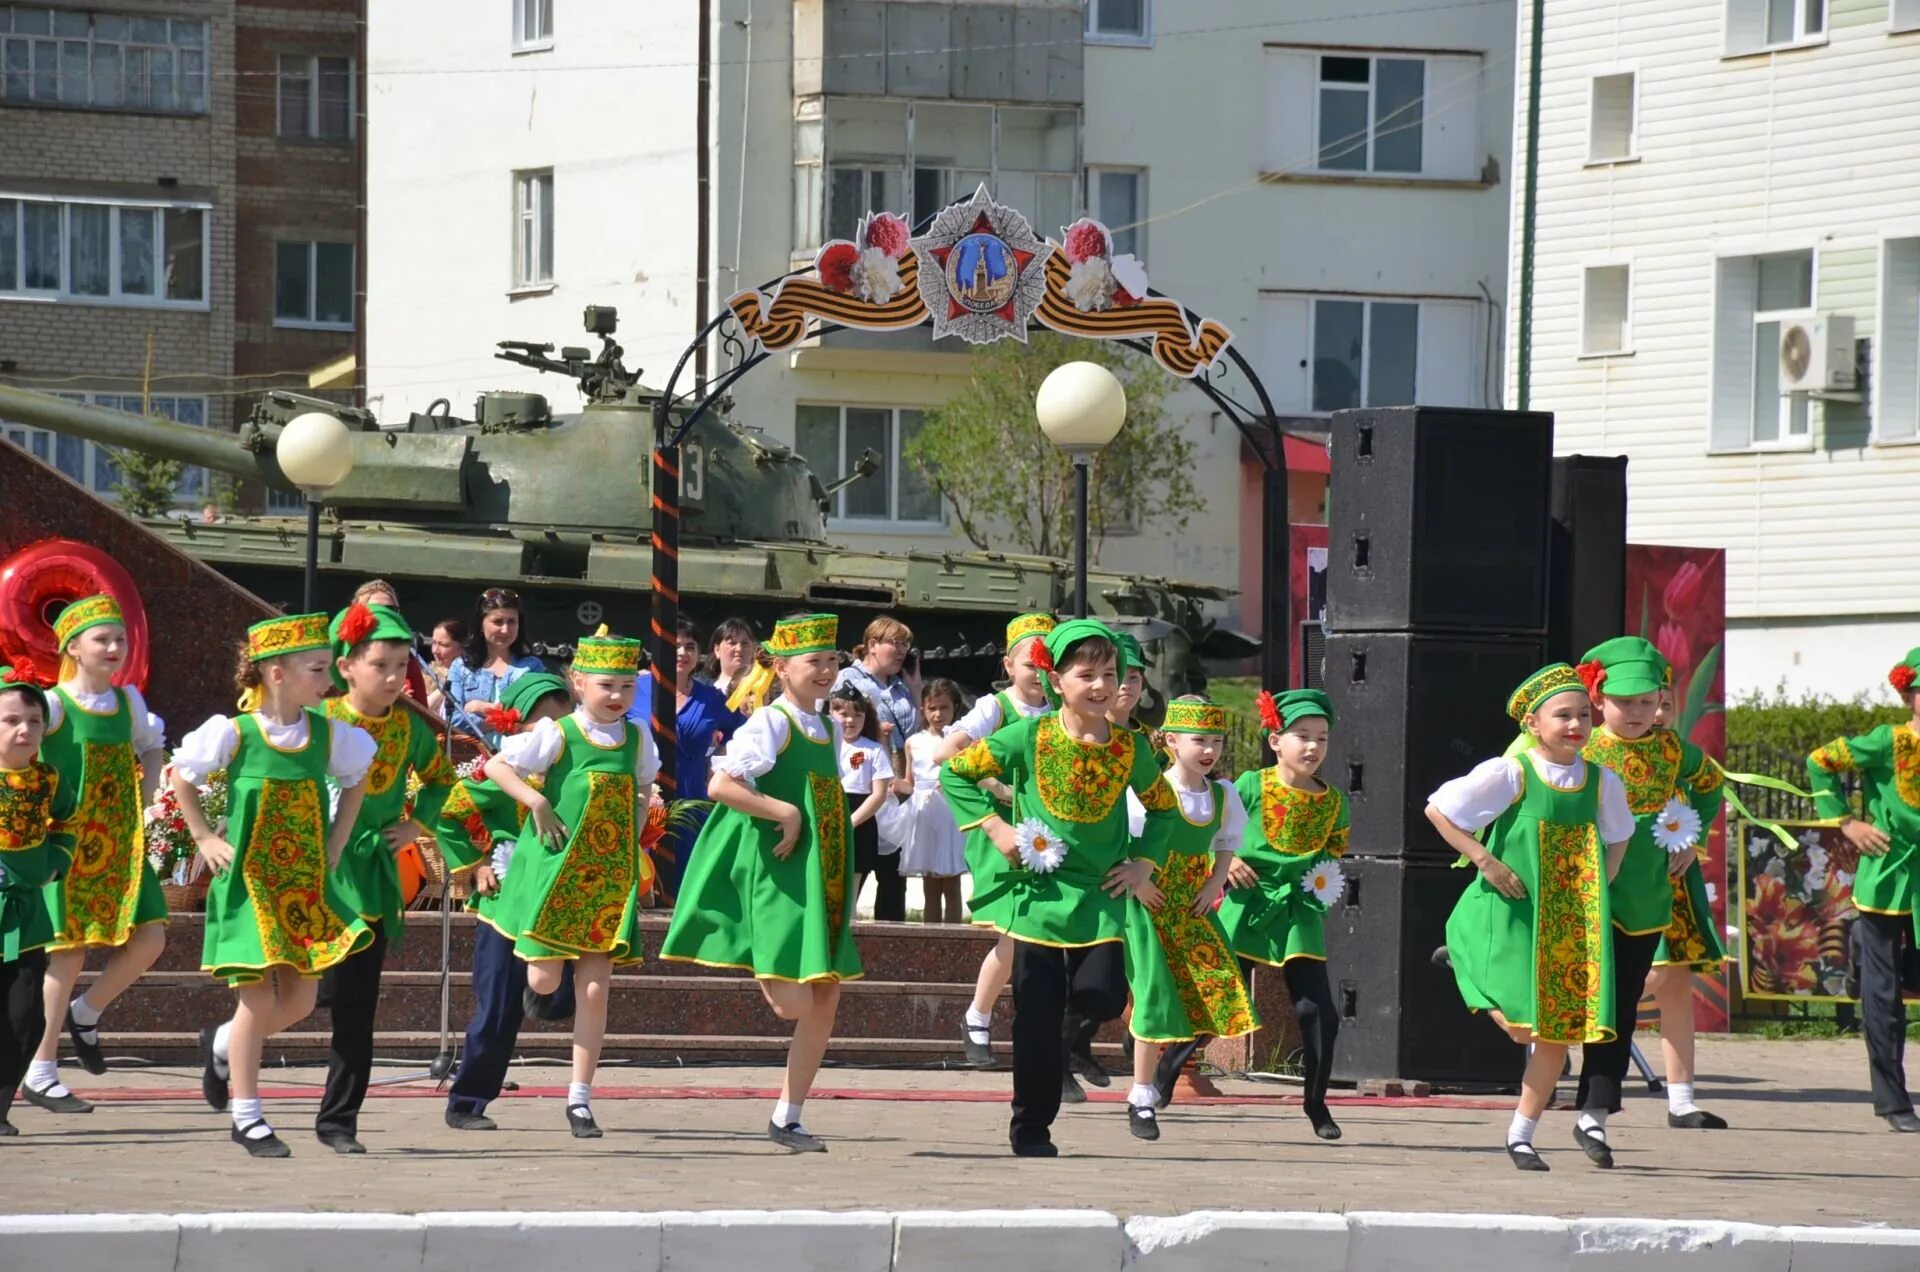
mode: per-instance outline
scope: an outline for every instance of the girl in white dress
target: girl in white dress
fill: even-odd
[[[834,689],[829,699],[829,710],[840,736],[839,768],[855,850],[856,896],[863,890],[869,874],[877,877],[874,919],[885,921],[905,921],[905,882],[900,873],[898,847],[882,841],[877,820],[884,806],[893,802],[892,786],[895,775],[889,753],[880,740],[874,709],[862,692],[848,685]]]
[[[959,714],[962,696],[957,685],[949,679],[934,679],[923,688],[921,707],[925,727],[907,739],[906,750],[910,773],[904,785],[908,794],[908,829],[901,852],[900,873],[922,878],[924,903],[923,918],[926,923],[963,923],[961,877],[967,871],[963,839],[940,786],[939,775],[947,730]]]

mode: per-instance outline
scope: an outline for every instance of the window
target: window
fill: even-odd
[[[1143,245],[1145,228],[1144,172],[1137,170],[1090,168],[1087,173],[1087,205],[1089,214],[1107,226],[1113,235],[1115,253],[1144,257]]]
[[[1802,44],[1825,42],[1827,19],[1827,0],[1726,0],[1724,49],[1727,55],[1737,55]]]
[[[1622,72],[1593,77],[1590,83],[1589,163],[1603,163],[1637,157],[1637,129],[1636,72]]]
[[[865,452],[871,452],[879,464],[875,472],[834,494],[830,516],[843,522],[918,525],[935,531],[943,525],[940,497],[934,488],[905,458],[905,451],[924,425],[924,413],[918,409],[801,405],[796,408],[796,447],[825,486],[851,470]]]
[[[554,175],[549,171],[517,173],[515,178],[516,235],[514,284],[520,288],[545,287],[552,285],[554,274],[553,216],[554,212]]]
[[[1890,29],[1895,32],[1920,30],[1920,0],[1892,0],[1890,12]]]
[[[1883,241],[1872,387],[1873,437],[1876,442],[1911,441],[1920,437],[1920,236]]]
[[[78,107],[190,114],[207,113],[207,25],[204,19],[141,16],[17,5],[0,7],[0,101],[9,104],[44,103]]]
[[[514,13],[513,47],[515,51],[535,51],[553,48],[553,27],[552,0],[512,0]]]
[[[354,136],[354,61],[350,58],[282,54],[278,63],[278,136],[284,140],[347,141]]]
[[[1810,309],[1813,302],[1813,253],[1809,250],[1722,259],[1717,263],[1712,396],[1711,447],[1716,450],[1803,448],[1811,444],[1807,395],[1780,393],[1779,354],[1782,320]]]
[[[352,330],[354,314],[354,246],[346,242],[278,242],[275,247],[275,325],[286,327],[314,327],[337,330]]]
[[[1630,268],[1626,265],[1588,267],[1584,273],[1581,354],[1588,356],[1624,353],[1631,350],[1630,299]]]
[[[1414,403],[1420,306],[1413,302],[1320,299],[1313,302],[1312,409],[1320,413],[1365,406],[1408,405]]]
[[[1085,37],[1091,42],[1141,44],[1150,43],[1151,25],[1150,0],[1083,0]]]
[[[1021,210],[1041,235],[1054,234],[1073,219],[1080,205],[1079,111],[876,99],[804,99],[796,109],[794,252],[809,253],[827,239],[852,237],[863,213],[881,209],[909,212],[915,222],[987,184],[1002,202]]]
[[[1319,58],[1318,135],[1317,166],[1323,171],[1339,171],[1420,174],[1426,65],[1422,59],[1324,55]]]
[[[161,206],[0,196],[0,295],[132,305],[176,305],[205,307],[209,210],[203,206]]]
[[[113,488],[120,476],[111,448],[73,437],[0,419],[0,436],[109,501],[117,498]],[[146,400],[152,415],[203,428],[207,423],[207,398],[195,396],[154,396]],[[63,392],[54,395],[65,399],[137,414],[146,414],[141,394]],[[200,501],[209,491],[209,475],[204,468],[185,466],[175,484],[176,497],[183,501]]]

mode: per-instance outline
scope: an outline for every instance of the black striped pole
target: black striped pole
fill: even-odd
[[[671,444],[671,412],[660,409],[655,419],[656,443],[652,453],[651,494],[652,599],[651,610],[652,701],[650,714],[660,760],[657,782],[664,800],[671,804],[677,792],[676,775],[677,750],[675,677],[679,596],[680,496],[680,448]]]

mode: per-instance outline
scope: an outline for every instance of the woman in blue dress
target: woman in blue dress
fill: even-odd
[[[464,653],[452,663],[447,680],[448,720],[456,731],[481,739],[491,749],[499,748],[500,734],[486,727],[482,713],[501,702],[504,688],[526,672],[546,670],[542,661],[528,652],[521,634],[520,597],[508,588],[490,588],[479,596]]]

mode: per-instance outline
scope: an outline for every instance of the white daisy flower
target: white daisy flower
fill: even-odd
[[[1034,817],[1019,822],[1015,832],[1017,849],[1023,864],[1036,873],[1050,873],[1061,865],[1067,853],[1067,846],[1048,825]]]
[[[1656,817],[1652,826],[1652,834],[1657,844],[1669,853],[1681,852],[1694,846],[1699,842],[1702,825],[1701,816],[1690,804],[1676,796],[1668,801]]]
[[[1344,884],[1344,874],[1336,860],[1326,859],[1315,864],[1302,878],[1302,884],[1311,895],[1323,904],[1330,906],[1339,896]]]
[[[862,299],[872,304],[884,304],[900,291],[902,285],[896,261],[879,248],[869,247],[862,250],[852,272],[856,294]]]

